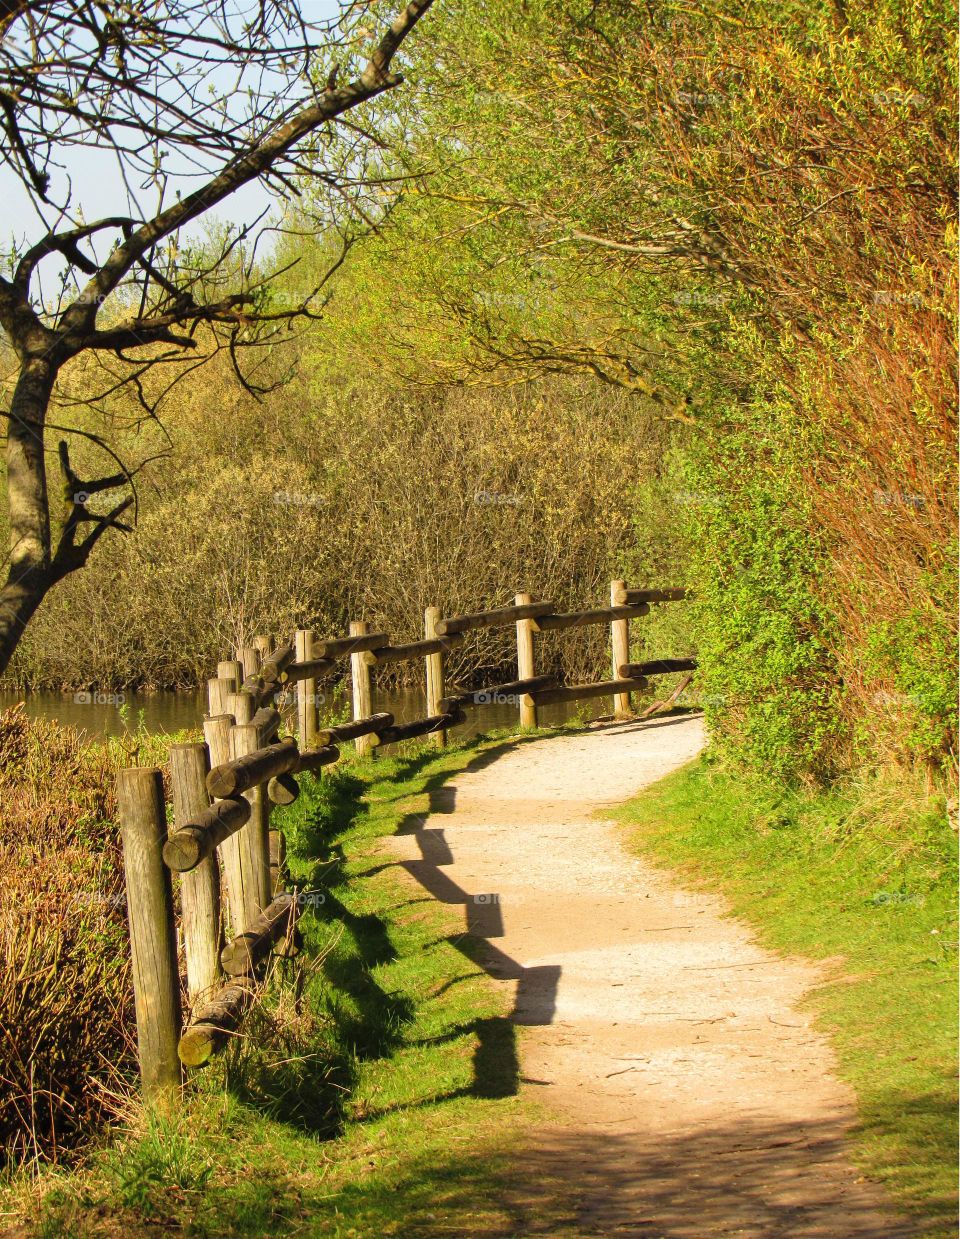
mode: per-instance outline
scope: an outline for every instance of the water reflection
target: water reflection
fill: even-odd
[[[57,693],[53,692],[17,693],[2,691],[0,695],[0,711],[23,701],[28,716],[47,718],[85,731],[92,736],[121,735],[142,725],[151,732],[171,732],[199,727],[206,708],[205,695],[202,691],[142,693]],[[498,703],[467,711],[467,721],[454,732],[460,738],[470,738],[483,731],[517,727],[518,708],[510,704]],[[412,689],[385,691],[374,689],[373,710],[391,712],[399,724],[423,717],[425,711],[425,698],[422,690]],[[610,712],[612,703],[607,697],[575,703],[559,703],[540,708],[540,722],[546,726],[557,725],[579,716],[589,720]],[[321,723],[348,718],[350,713],[349,696],[341,690],[332,693],[319,708]]]

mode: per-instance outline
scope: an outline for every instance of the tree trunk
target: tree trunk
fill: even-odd
[[[51,560],[51,536],[44,449],[44,424],[48,403],[56,374],[56,365],[47,357],[26,358],[14,392],[9,415],[6,457],[10,536],[7,579],[0,591],[0,672],[5,670],[23,634],[25,627],[55,580]]]

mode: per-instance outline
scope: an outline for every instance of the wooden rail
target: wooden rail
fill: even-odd
[[[352,742],[360,757],[380,746],[425,737],[443,745],[449,730],[465,722],[465,710],[506,703],[518,706],[520,727],[536,727],[539,706],[602,696],[611,696],[617,716],[630,713],[630,695],[648,688],[648,677],[696,670],[693,657],[630,662],[629,624],[649,613],[651,605],[683,599],[683,589],[632,589],[614,580],[608,607],[557,614],[552,604],[518,592],[513,606],[444,618],[436,607],[425,610],[423,639],[397,644],[362,621],[352,621],[349,636],[318,639],[306,628],[278,646],[260,635],[217,664],[217,675],[208,680],[209,713],[203,724],[204,742],[172,746],[173,826],[167,827],[160,770],[121,770],[118,780],[118,806],[123,839],[141,1074],[145,1093],[153,1097],[179,1088],[182,1068],[201,1068],[237,1036],[271,957],[298,949],[298,896],[284,887],[283,840],[269,824],[272,807],[296,801],[301,776],[316,773],[339,760],[341,742]],[[553,675],[536,674],[536,635],[589,625],[610,625],[612,680],[563,686]],[[472,631],[516,626],[517,679],[466,692],[445,692],[445,659]],[[372,711],[372,678],[376,667],[422,658],[426,675],[425,717],[398,724],[391,713]],[[353,720],[319,727],[316,683],[338,672],[338,663],[349,658]],[[182,1026],[172,874],[179,879],[190,1020]],[[296,693],[296,735],[278,736],[285,718],[276,705],[292,685]]]

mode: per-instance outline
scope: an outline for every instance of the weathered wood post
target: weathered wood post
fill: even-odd
[[[535,676],[534,638],[535,621],[531,619],[523,619],[516,622],[518,679],[524,680]],[[520,728],[537,727],[537,707],[532,697],[528,694],[521,694],[519,701]],[[533,599],[529,593],[516,593],[515,604],[521,606],[531,603]]]
[[[236,652],[238,661],[242,664],[243,670],[243,679],[255,675],[259,668],[260,664],[260,656],[258,650],[253,644],[239,647]]]
[[[119,771],[117,783],[118,813],[122,834],[128,920],[130,933],[139,1059],[144,1095],[148,1100],[162,1102],[172,1099],[182,1082],[177,1049],[182,1023],[171,875],[162,858],[162,848],[167,836],[162,774],[156,768],[130,768]]]
[[[261,664],[266,660],[273,651],[274,647],[273,637],[269,635],[258,635],[253,637],[251,643],[256,650]]]
[[[297,681],[297,725],[300,747],[308,749],[314,747],[318,724],[316,700],[317,682],[314,677]],[[298,629],[295,635],[295,662],[308,662],[313,660],[313,645],[314,635],[312,630]]]
[[[244,725],[249,724],[255,712],[253,696],[246,692],[234,692],[226,695],[226,712],[233,716],[236,725]]]
[[[611,623],[611,641],[613,680],[621,679],[619,668],[630,661],[629,619],[613,619]],[[613,696],[614,714],[619,717],[631,715],[630,693],[618,693]],[[624,580],[618,579],[611,582],[610,593],[611,607],[616,607],[626,586]]]
[[[441,651],[436,653],[426,655],[425,661],[426,667],[425,685],[426,689],[426,713],[428,717],[440,714],[440,701],[445,696],[444,675],[444,657]],[[425,609],[424,617],[424,635],[427,640],[435,639],[438,635],[436,625],[442,617],[439,608],[432,606]],[[436,745],[441,748],[447,745],[447,735],[445,729],[432,733]]]
[[[217,676],[221,679],[228,679],[233,681],[234,686],[231,691],[236,693],[242,684],[244,676],[243,665],[239,660],[231,659],[218,662],[217,669]]]
[[[222,927],[219,871],[215,853],[181,876],[181,898],[184,942],[187,970],[188,994],[192,1002],[212,989],[220,973],[220,953],[222,945]],[[206,743],[184,743],[170,746],[170,767],[175,828],[179,830],[195,819],[210,805],[205,780],[210,766]]]
[[[229,712],[227,708],[227,701],[230,694],[236,691],[237,686],[232,678],[218,677],[207,679],[208,707],[209,716],[218,716]]]
[[[369,717],[372,713],[372,658],[365,650],[350,654],[353,720]],[[369,734],[355,738],[356,754],[361,757],[371,752],[375,745],[374,737]],[[350,621],[349,628],[349,636],[366,636],[370,631],[370,624],[366,621]]]
[[[251,805],[251,817],[234,837],[237,841],[237,870],[234,889],[230,893],[231,921],[234,935],[245,932],[269,902],[269,844],[265,789],[260,785],[242,793]],[[259,730],[255,725],[231,726],[229,744],[229,761],[256,751],[259,746]]]
[[[238,914],[234,910],[239,904],[239,892],[242,888],[240,876],[239,843],[237,835],[233,834],[221,843],[219,850],[220,858],[222,863],[226,898],[226,909],[230,925],[235,928]],[[230,731],[235,721],[232,715],[222,714],[217,716],[206,717],[203,722],[203,734],[208,749],[211,768],[227,763],[230,759]]]

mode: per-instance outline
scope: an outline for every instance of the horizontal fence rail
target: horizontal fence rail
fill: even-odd
[[[652,606],[685,599],[685,589],[631,589],[621,580],[611,582],[610,606],[559,614],[553,604],[518,592],[513,606],[446,618],[433,606],[424,612],[424,638],[397,645],[363,621],[352,621],[348,636],[318,639],[306,628],[278,646],[268,636],[257,636],[217,664],[217,674],[207,681],[209,712],[203,722],[203,742],[172,746],[169,758],[174,820],[168,828],[160,770],[135,768],[119,772],[118,802],[123,841],[140,1065],[144,1092],[152,1097],[179,1089],[183,1070],[201,1068],[236,1039],[272,959],[295,956],[301,945],[297,919],[303,894],[288,888],[281,833],[269,825],[273,806],[291,804],[299,797],[299,776],[318,773],[340,759],[340,744],[351,741],[361,757],[381,746],[427,736],[442,747],[448,732],[466,721],[468,711],[505,703],[518,707],[520,727],[536,727],[539,706],[609,696],[617,717],[631,717],[631,694],[648,689],[651,676],[688,673],[670,697],[647,708],[641,717],[673,703],[697,667],[693,657],[630,661],[630,622],[648,615]],[[553,675],[536,673],[536,635],[591,625],[610,625],[611,680],[565,686]],[[516,626],[517,678],[468,692],[448,692],[445,685],[444,659],[474,631]],[[378,666],[423,659],[426,706],[424,717],[400,723],[392,713],[372,711],[372,677]],[[336,674],[342,661],[349,661],[353,720],[320,728],[317,707],[317,681]],[[179,881],[188,1019],[184,1024],[172,876]],[[292,697],[296,707],[296,735],[280,735],[285,716],[278,707]]]

